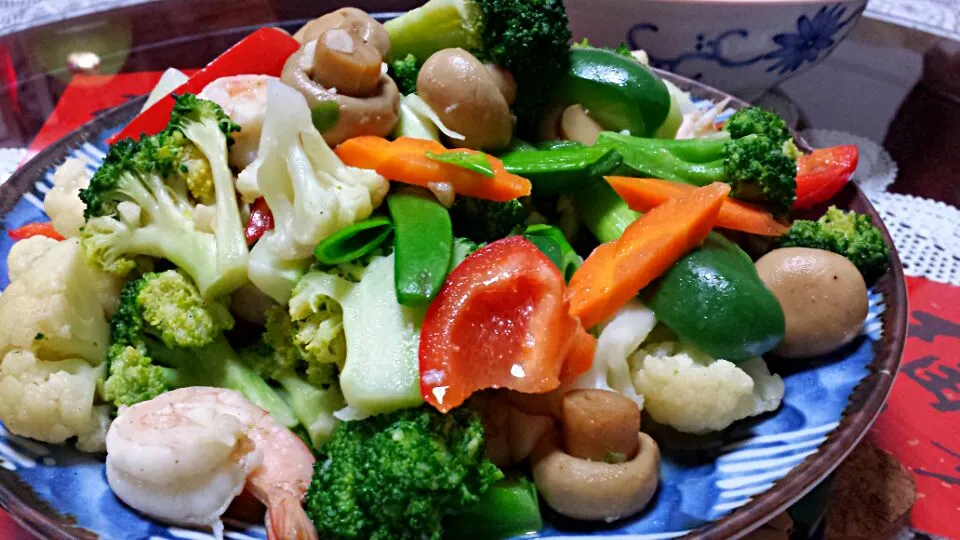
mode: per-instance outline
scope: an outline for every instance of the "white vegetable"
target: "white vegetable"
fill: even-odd
[[[84,222],[84,204],[79,197],[79,191],[89,186],[91,175],[82,161],[73,158],[69,158],[55,170],[53,177],[54,185],[44,198],[44,210],[50,218],[55,230],[66,238],[78,237]]]
[[[646,337],[653,329],[657,322],[653,311],[634,298],[623,306],[609,322],[602,328],[591,368],[575,380],[570,387],[609,390],[619,393],[635,401],[642,411],[644,404],[644,396],[637,393],[631,380],[631,372],[627,360],[633,352],[637,350]]]
[[[762,358],[755,358],[741,364],[742,368],[726,360],[716,360],[700,352],[685,347],[676,341],[648,345],[631,356],[631,364],[636,371],[635,378],[636,389],[645,396],[647,411],[655,421],[687,433],[703,433],[723,430],[735,421],[778,408],[783,397],[784,385],[779,376],[770,374]]]
[[[170,94],[189,79],[187,75],[180,71],[174,68],[168,68],[162,75],[158,82],[149,95],[141,111],[142,112],[164,97]]]
[[[105,364],[95,368],[83,360],[75,358],[57,361],[41,361],[30,350],[12,350],[5,355],[0,363],[0,418],[8,429],[15,434],[51,443],[61,443],[72,437],[79,437],[77,447],[83,451],[94,452],[104,451],[104,439],[109,420],[109,413],[106,407],[93,406],[98,381],[104,376]]]
[[[435,134],[437,129],[451,139],[458,140],[465,140],[465,136],[447,127],[436,113],[427,102],[415,94],[411,94],[401,98],[401,117],[403,120],[405,113],[407,121],[416,119],[420,122],[416,125],[426,133],[431,133]],[[414,132],[399,131],[401,134],[407,136],[417,136]],[[434,135],[429,139],[439,140],[438,136]],[[397,128],[401,130],[409,128],[401,127],[399,123]]]
[[[29,238],[16,244],[9,254],[8,265],[12,270],[12,281],[0,298],[0,356],[17,349],[34,351],[42,360],[82,359],[93,365],[99,365],[105,357],[109,341],[109,329],[106,317],[115,307],[118,300],[120,283],[118,279],[107,275],[87,263],[76,238],[52,243],[49,239]]]
[[[307,103],[299,92],[277,81],[271,80],[267,82],[267,109],[257,159],[240,174],[244,181],[254,178],[273,214],[275,228],[265,233],[251,251],[249,266],[249,279],[261,290],[279,302],[286,303],[296,282],[310,263],[314,247],[321,241],[342,228],[367,218],[382,201],[389,187],[388,182],[374,171],[345,166],[327,145],[313,124]]]
[[[716,119],[727,107],[731,98],[727,98],[717,103],[711,103],[707,108],[701,109],[695,108],[692,112],[683,112],[683,120],[675,136],[676,139],[685,139],[706,138],[721,135],[720,131],[716,126]]]

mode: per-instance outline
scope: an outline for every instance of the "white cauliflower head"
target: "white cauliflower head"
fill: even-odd
[[[683,432],[696,434],[723,430],[735,421],[778,408],[784,393],[784,385],[779,376],[770,374],[762,358],[756,358],[737,365],[725,360],[716,360],[700,352],[685,347],[677,342],[665,342],[650,345],[640,349],[631,358],[630,362],[635,371],[634,381],[637,389],[645,397],[646,409],[654,420]]]
[[[78,437],[78,448],[90,452],[104,451],[104,435],[110,418],[108,408],[93,406],[98,381],[104,376],[105,364],[95,368],[83,360],[74,358],[56,361],[45,361],[38,359],[30,350],[13,350],[6,354],[0,364],[0,418],[12,433],[51,443],[61,443],[72,437]]]
[[[93,365],[101,363],[105,357],[109,341],[108,313],[118,300],[120,283],[87,263],[77,239],[69,239],[60,242],[30,238],[15,244],[8,259],[12,282],[0,297],[0,356],[17,349],[32,351],[44,360],[82,359]]]
[[[84,204],[79,197],[80,190],[89,186],[91,175],[82,161],[74,158],[69,158],[54,171],[54,186],[46,195],[44,201],[44,210],[50,218],[56,231],[67,238],[80,237],[80,230],[84,223]]]

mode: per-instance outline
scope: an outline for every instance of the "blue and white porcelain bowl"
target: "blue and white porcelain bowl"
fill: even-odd
[[[851,31],[865,8],[866,0],[825,1],[815,0],[565,0],[575,39],[587,38],[594,44],[613,46],[624,41],[633,48],[646,50],[652,65],[708,84],[748,100],[758,97],[768,89],[822,61]]]

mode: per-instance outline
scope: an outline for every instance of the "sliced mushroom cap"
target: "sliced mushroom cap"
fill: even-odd
[[[638,432],[638,451],[632,460],[616,464],[585,460],[571,456],[560,449],[558,435],[554,431],[544,436],[538,443],[533,455],[533,475],[535,483],[547,504],[556,511],[571,518],[585,520],[613,520],[632,515],[642,510],[652,498],[658,488],[660,455],[658,447],[654,440],[644,433]]]
[[[287,60],[281,75],[281,80],[304,95],[311,109],[321,102],[336,101],[339,107],[339,119],[333,127],[323,132],[323,137],[328,144],[335,145],[349,138],[362,135],[386,136],[392,131],[397,122],[399,111],[400,94],[396,85],[390,77],[383,73],[379,77],[375,91],[367,97],[353,97],[329,90],[313,79],[316,41],[312,41],[305,44]]]
[[[314,41],[329,29],[336,28],[350,31],[377,49],[382,57],[388,57],[390,49],[390,40],[389,35],[383,25],[378,22],[365,12],[357,8],[351,7],[346,7],[326,14],[316,19],[311,20],[295,33],[293,37],[302,44]]]
[[[463,49],[443,49],[431,56],[422,66],[417,79],[417,95],[430,105],[447,127],[463,135],[464,140],[450,140],[451,144],[461,147],[484,150],[495,150],[508,144],[511,139],[515,119],[510,111],[508,103],[499,85],[502,81],[495,80],[490,71],[475,57]]]

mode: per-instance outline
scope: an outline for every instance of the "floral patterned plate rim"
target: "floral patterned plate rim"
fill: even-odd
[[[870,313],[859,338],[839,352],[814,360],[804,367],[782,361],[771,362],[771,370],[784,376],[786,395],[782,408],[757,418],[741,421],[722,433],[703,437],[683,436],[667,429],[653,430],[663,453],[662,485],[650,507],[638,516],[604,525],[573,523],[546,512],[549,526],[540,536],[570,538],[602,537],[647,540],[685,536],[715,539],[742,536],[790,506],[825,478],[859,442],[880,411],[892,385],[902,355],[907,321],[906,289],[898,255],[893,252],[891,270],[876,283],[870,293]],[[101,458],[86,456],[72,449],[27,441],[0,429],[0,504],[19,522],[42,538],[72,539],[105,538],[211,538],[204,532],[154,524],[121,504],[107,487]],[[44,217],[41,201],[50,184],[49,178],[52,168],[68,156],[78,157],[94,169],[103,155],[105,140],[138,112],[142,98],[109,111],[42,151],[0,188],[0,215],[7,230]],[[688,79],[660,72],[703,104],[730,96]],[[851,184],[834,202],[839,206],[870,213],[879,224],[879,217],[859,190]],[[264,528],[230,520],[226,538],[246,540],[264,537]],[[6,286],[6,256],[12,244],[6,235],[0,235],[0,287]],[[732,99],[731,108],[746,106],[744,102]]]

